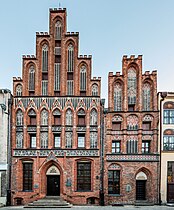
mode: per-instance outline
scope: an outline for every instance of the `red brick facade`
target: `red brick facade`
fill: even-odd
[[[78,48],[79,34],[66,31],[66,9],[50,9],[50,22],[49,33],[46,32],[36,33],[36,56],[29,55],[23,56],[23,61],[22,78],[13,78],[14,98],[12,112],[12,183],[11,188],[13,205],[21,204],[26,204],[34,200],[44,197],[48,194],[48,170],[49,176],[53,175],[58,177],[60,181],[56,188],[64,199],[74,204],[99,203],[100,171],[100,155],[99,151],[100,145],[100,86],[101,79],[95,77],[91,79],[91,56],[82,55],[78,56]],[[87,186],[88,190],[81,190],[77,189],[77,172],[78,163],[86,163],[90,164],[90,184]],[[67,110],[70,110],[72,123],[67,125]],[[69,62],[69,48],[70,44],[73,51],[72,58]],[[80,72],[82,67],[85,68],[85,83]],[[40,118],[43,110],[46,114],[46,122]],[[97,120],[92,122],[91,114],[94,110]],[[60,140],[58,148],[55,145],[56,137]],[[31,168],[24,174],[24,165]],[[47,51],[46,55],[43,54],[44,46]],[[58,112],[57,119],[54,115],[54,111]],[[60,28],[56,29],[56,24],[61,24]],[[78,139],[82,141],[82,145],[78,144]],[[34,73],[29,74],[31,69],[34,69]],[[59,33],[60,37],[56,38],[56,33]],[[45,61],[43,61],[43,56],[46,56]],[[59,68],[58,73],[55,73],[57,68]],[[43,70],[46,65],[47,71]],[[56,119],[60,122],[55,123]],[[48,92],[45,95],[44,91]],[[51,166],[52,171],[49,171]],[[56,78],[58,82],[55,82]],[[93,141],[97,142],[91,143]]]
[[[104,186],[105,204],[119,203],[128,204],[134,204],[139,201],[149,203],[158,203],[158,186],[159,182],[158,177],[158,164],[159,158],[157,149],[158,137],[158,119],[157,96],[157,74],[155,70],[151,74],[147,71],[142,75],[142,56],[136,57],[132,55],[129,59],[127,56],[123,56],[122,67],[122,75],[119,71],[115,75],[111,72],[109,73],[108,80],[108,111],[104,114],[105,132],[104,139],[105,143],[104,154]]]

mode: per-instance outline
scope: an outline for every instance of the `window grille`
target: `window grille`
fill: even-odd
[[[80,191],[90,191],[91,189],[91,163],[89,162],[78,162],[77,165],[77,190]]]
[[[32,191],[33,187],[33,163],[25,163],[24,161],[23,166],[23,191]]]
[[[60,91],[60,74],[61,64],[59,63],[55,63],[55,67],[54,65],[55,69],[55,77],[54,90],[56,91]]]
[[[42,83],[42,95],[48,95],[48,81],[47,80],[43,80]]]
[[[74,93],[73,88],[74,90],[73,85],[73,80],[68,80],[67,83],[67,95],[73,95],[73,91]]]
[[[127,153],[130,154],[136,154],[138,150],[138,141],[136,140],[128,140],[127,143]]]

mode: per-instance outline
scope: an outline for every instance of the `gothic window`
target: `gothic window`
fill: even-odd
[[[48,48],[47,44],[44,44],[42,48],[42,72],[48,72]]]
[[[16,148],[22,148],[23,146],[23,132],[16,132]]]
[[[66,125],[72,126],[73,124],[72,120],[73,120],[72,112],[71,109],[68,109],[66,112]]]
[[[174,124],[174,102],[169,102],[171,101],[167,102],[166,102],[163,107],[164,111],[163,109],[163,123],[166,124]]]
[[[130,130],[138,130],[138,117],[135,116],[135,115],[131,115],[127,117],[127,129]]]
[[[29,91],[34,91],[35,89],[35,70],[33,64],[31,67],[30,65],[29,72]]]
[[[23,124],[23,114],[22,110],[19,109],[16,114],[16,125],[18,126],[22,126]]]
[[[134,68],[130,68],[129,70],[128,68],[128,105],[131,105],[136,103],[137,86],[136,70]]]
[[[109,170],[108,173],[108,194],[120,194],[120,170]]]
[[[41,148],[48,148],[48,132],[41,132]]]
[[[30,135],[30,148],[36,148],[36,142],[37,144],[36,139],[36,135],[37,134],[33,133],[31,134]]]
[[[121,111],[122,109],[122,86],[118,83],[116,83],[114,87],[114,111]]]
[[[92,87],[92,96],[98,96],[98,85],[97,84],[93,84]]]
[[[20,84],[19,83],[16,87],[16,96],[22,96],[22,85]]]
[[[57,40],[61,40],[62,29],[62,25],[60,21],[57,21],[55,25],[55,39]]]
[[[28,115],[30,119],[30,125],[36,125],[36,113],[33,109],[30,109],[29,113],[28,111]]]
[[[55,74],[54,89],[56,91],[60,91],[60,72],[61,64],[59,63],[55,63]]]
[[[130,154],[136,154],[138,151],[138,141],[135,139],[129,139],[127,142],[127,153]]]
[[[90,191],[91,189],[91,163],[89,162],[78,162],[77,165],[77,191],[81,191],[85,192],[86,191]]]
[[[72,132],[66,132],[66,148],[72,148]]]
[[[32,191],[33,187],[33,163],[31,162],[23,162],[23,191]]]
[[[80,91],[86,91],[86,66],[82,65],[84,66],[81,66],[80,71]]]
[[[143,85],[143,110],[145,111],[149,111],[150,109],[151,95],[151,91],[150,84],[146,83]]]
[[[61,138],[60,134],[56,134],[58,133],[54,134],[54,147],[56,148],[60,148],[61,146]]]
[[[48,125],[48,111],[44,109],[41,111],[41,125]]]
[[[94,109],[92,109],[90,113],[90,125],[92,126],[97,125],[97,117],[98,119],[97,111]]]
[[[78,125],[81,126],[85,126],[85,111],[82,109],[81,108],[78,112]]]
[[[68,72],[73,72],[74,70],[74,48],[72,44],[69,44],[68,49]]]
[[[97,132],[90,132],[90,148],[95,149],[93,148],[97,148]]]

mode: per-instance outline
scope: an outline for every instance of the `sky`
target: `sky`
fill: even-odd
[[[0,0],[0,44],[1,48],[0,59],[0,88],[9,88],[12,92],[12,77],[21,76],[22,70],[22,55],[31,54],[35,54],[35,50],[36,32],[47,32],[49,24],[49,8],[57,8],[60,6],[67,9],[67,31],[74,32],[79,32],[80,36],[79,45],[79,54],[92,55],[92,76],[102,77],[102,92],[101,97],[107,99],[107,90],[108,72],[114,72],[121,71],[123,55],[143,55],[143,72],[147,71],[158,70],[158,91],[174,91],[174,0],[82,0]]]

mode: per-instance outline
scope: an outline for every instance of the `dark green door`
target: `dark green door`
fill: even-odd
[[[146,180],[137,180],[136,183],[136,200],[146,200]]]
[[[47,178],[47,196],[59,196],[60,194],[60,176],[58,175],[48,175]]]

